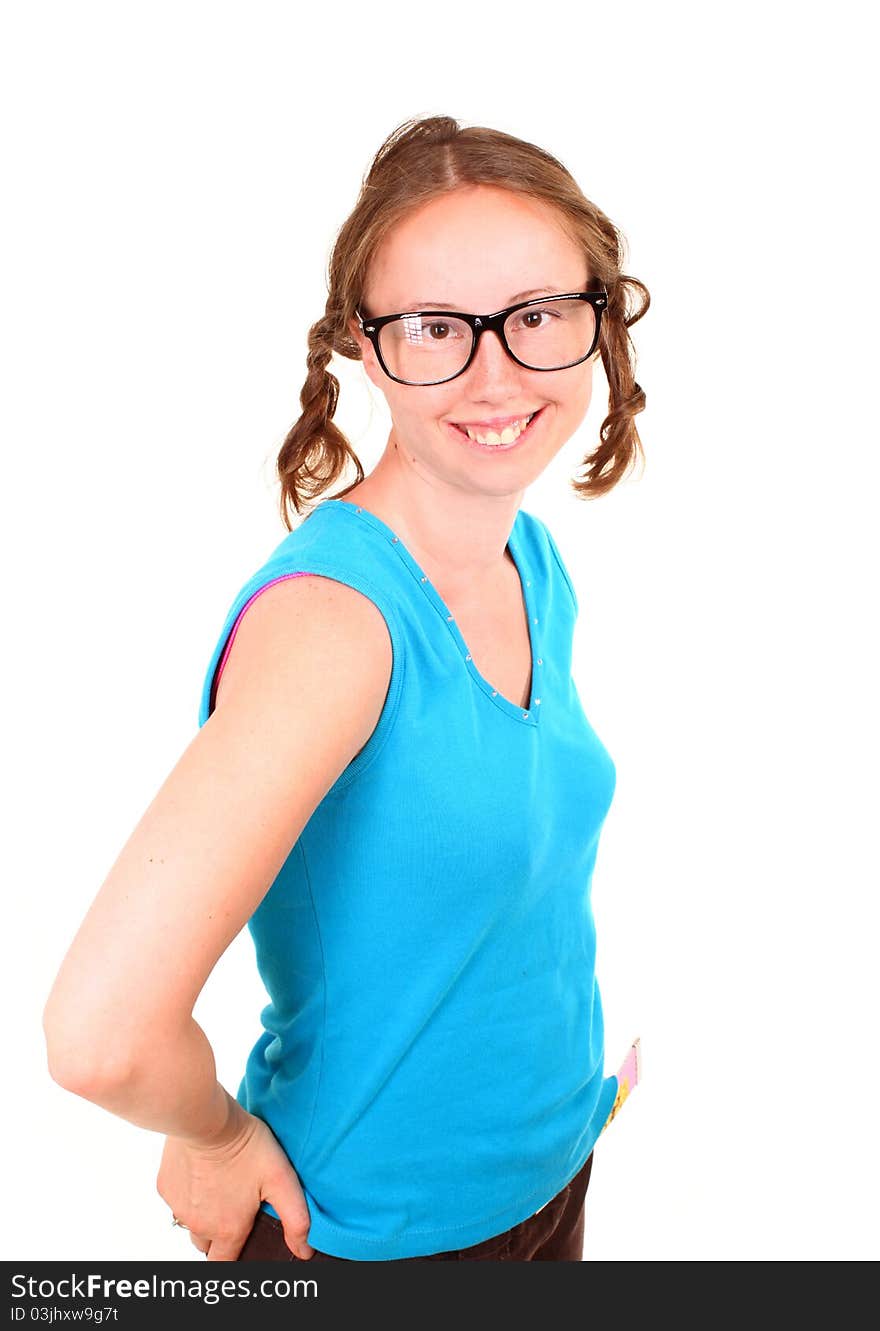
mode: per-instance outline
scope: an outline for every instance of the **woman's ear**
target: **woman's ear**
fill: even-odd
[[[377,360],[375,350],[369,338],[364,335],[360,328],[359,320],[354,316],[349,322],[349,332],[360,348],[362,363],[369,379],[381,391],[383,387],[383,381],[385,377]]]
[[[368,340],[361,331],[359,320],[355,315],[348,320],[348,330],[350,335],[360,348],[363,357],[365,350],[365,346],[368,342]]]

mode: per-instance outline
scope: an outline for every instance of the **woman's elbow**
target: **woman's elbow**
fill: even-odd
[[[49,1076],[62,1088],[88,1099],[98,1098],[105,1088],[121,1085],[128,1075],[129,1060],[117,1042],[90,1029],[88,1021],[80,1020],[59,1008],[50,998],[43,1011],[42,1022]]]

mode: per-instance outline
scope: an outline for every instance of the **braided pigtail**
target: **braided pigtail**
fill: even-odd
[[[597,267],[608,292],[608,305],[601,322],[600,351],[609,390],[609,410],[600,429],[600,445],[585,461],[586,478],[571,483],[580,498],[595,498],[609,491],[644,455],[634,417],[646,408],[646,395],[635,379],[635,351],[628,331],[647,311],[650,305],[650,293],[639,279],[621,273],[620,266],[624,256],[624,240],[617,228],[600,210],[594,209],[594,224],[601,235],[601,245],[597,247]]]
[[[609,491],[644,455],[634,417],[646,407],[646,395],[635,379],[635,352],[627,330],[649,309],[650,297],[647,289],[638,279],[621,274],[608,288],[609,301],[602,325],[600,352],[609,388],[609,410],[600,429],[600,445],[584,462],[586,479],[572,482],[574,490],[583,498],[595,498]]]
[[[347,438],[333,421],[339,397],[339,380],[327,368],[333,354],[339,323],[328,303],[328,311],[310,328],[308,336],[307,376],[300,396],[302,413],[287,435],[278,456],[276,468],[281,485],[280,505],[281,515],[286,527],[291,530],[289,507],[298,515],[341,475],[349,461],[353,462],[357,475],[351,486],[364,479],[363,469]],[[350,339],[346,339],[345,354],[351,356]]]

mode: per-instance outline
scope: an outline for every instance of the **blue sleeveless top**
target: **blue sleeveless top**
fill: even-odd
[[[248,925],[269,1000],[237,1094],[238,1102],[269,1125],[297,1172],[310,1212],[309,1244],[331,1255],[358,1260],[391,1260],[472,1246],[528,1218],[559,1192],[583,1166],[613,1106],[618,1078],[605,1075],[602,1007],[595,974],[595,933],[590,897],[597,843],[616,785],[614,764],[584,714],[570,669],[577,598],[552,536],[540,518],[519,509],[507,545],[520,577],[531,638],[532,686],[527,708],[501,695],[480,672],[452,615],[402,541],[381,519],[347,500],[320,502],[244,585],[229,610],[205,677],[198,725],[211,715],[218,673],[247,604],[273,581],[300,573],[321,574],[355,588],[376,604],[388,627],[394,659],[384,707],[372,735],[316,808]]]

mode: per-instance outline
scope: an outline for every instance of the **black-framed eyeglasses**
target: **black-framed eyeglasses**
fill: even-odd
[[[507,354],[519,365],[530,370],[551,371],[569,368],[584,361],[594,352],[599,339],[602,312],[607,306],[607,290],[570,292],[524,301],[492,314],[476,315],[440,310],[411,311],[372,318],[356,310],[362,332],[370,339],[384,373],[395,382],[411,386],[429,386],[447,382],[464,373],[473,361],[482,334],[490,330],[497,334]]]

